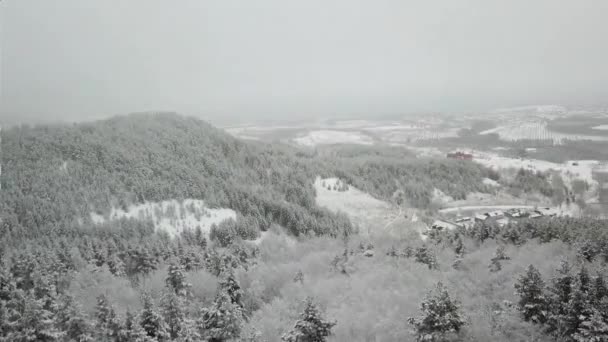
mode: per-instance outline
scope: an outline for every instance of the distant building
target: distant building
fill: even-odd
[[[497,210],[498,211],[493,211],[486,213],[486,216],[493,218],[497,218],[502,217],[504,216],[504,212]]]
[[[441,220],[437,220],[435,221],[434,221],[431,227],[432,229],[443,230],[453,230],[459,227],[455,224],[447,221]]]
[[[478,221],[484,221],[489,217],[485,214],[478,214],[476,215],[475,216],[475,220]]]
[[[559,214],[559,211],[557,210],[558,209],[545,207],[546,208],[538,208],[535,212],[543,216],[547,216],[551,217],[556,216]]]
[[[472,217],[462,217],[457,219],[456,218],[455,222],[457,226],[467,229],[471,228],[475,223],[475,219]]]
[[[473,156],[472,154],[459,151],[455,152],[451,152],[447,154],[447,158],[455,159],[460,160],[473,160]]]

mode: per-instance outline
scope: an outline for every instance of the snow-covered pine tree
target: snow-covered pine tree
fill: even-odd
[[[104,341],[117,341],[121,330],[120,320],[117,316],[114,308],[106,296],[103,294],[97,297],[96,314],[96,322],[95,326],[96,334],[96,339]]]
[[[501,270],[502,266],[501,261],[510,259],[510,257],[506,256],[505,252],[503,251],[505,250],[504,246],[499,246],[495,252],[495,254],[491,260],[491,262],[489,266],[491,272],[497,272]]]
[[[533,265],[529,265],[526,273],[520,276],[515,286],[516,291],[520,298],[518,302],[518,309],[522,314],[525,321],[530,321],[534,323],[542,323],[546,322],[548,314],[548,305],[547,300],[544,294],[544,289],[545,285],[540,273]]]
[[[592,309],[589,316],[582,320],[576,332],[572,336],[573,340],[579,342],[603,342],[608,341],[608,314],[597,309]]]
[[[139,322],[141,326],[149,337],[154,338],[158,340],[162,340],[167,337],[166,326],[162,316],[158,313],[153,301],[151,297],[148,293],[143,293],[142,298],[143,308],[140,314],[140,318]]]
[[[437,260],[434,253],[425,245],[421,246],[422,247],[417,248],[414,257],[415,255],[415,261],[421,263],[425,264],[427,265],[429,269],[433,269],[436,270],[438,269],[438,265]]]
[[[111,273],[114,275],[118,277],[122,277],[126,275],[125,266],[125,265],[121,258],[116,254],[112,254],[108,256],[107,264]]]
[[[172,262],[168,269],[168,274],[165,280],[167,286],[176,294],[180,296],[187,296],[190,288],[191,284],[187,283],[183,266],[176,262]]]
[[[557,332],[560,336],[569,337],[573,336],[578,330],[583,322],[587,321],[593,315],[594,307],[590,284],[590,277],[585,267],[582,267],[575,278],[571,286],[571,293],[569,301],[563,304],[564,308],[564,313],[561,317],[559,328]]]
[[[466,252],[465,247],[460,234],[459,234],[456,239],[454,243],[454,251],[458,258],[464,256],[465,252]]]
[[[420,305],[423,315],[418,318],[409,318],[408,322],[414,326],[417,341],[436,341],[441,340],[452,334],[458,333],[466,323],[460,312],[460,304],[456,301],[451,299],[447,290],[440,281],[433,291],[429,292]]]
[[[71,295],[65,295],[60,298],[58,306],[58,311],[56,315],[56,323],[58,327],[64,334],[65,338],[69,341],[75,341],[82,342],[93,341],[92,324],[91,323],[75,300]]]
[[[130,342],[148,342],[153,341],[153,338],[149,337],[138,321],[136,316],[129,311],[127,311],[126,316],[124,328],[121,333],[121,341]]]
[[[608,288],[602,274],[599,273],[594,277],[592,287],[593,295],[596,301],[600,301],[607,297],[608,297]]]
[[[198,342],[202,340],[201,336],[197,329],[196,322],[186,316],[182,323],[182,325],[177,337],[176,341],[181,342]]]
[[[227,293],[220,291],[216,297],[212,306],[208,308],[203,308],[198,323],[201,335],[204,339],[210,342],[220,342],[236,338],[240,335],[243,318],[241,307],[233,303],[231,298]]]
[[[552,284],[549,288],[550,294],[548,298],[549,308],[549,316],[547,321],[548,331],[553,332],[558,330],[562,319],[565,314],[565,305],[569,302],[571,293],[571,286],[574,279],[571,273],[571,267],[567,261],[562,261],[560,267],[557,271],[557,276],[552,279]]]
[[[161,300],[161,308],[164,319],[167,327],[167,331],[171,338],[172,339],[177,338],[184,324],[184,321],[186,317],[184,310],[185,303],[181,297],[171,290],[165,292]]]
[[[42,341],[47,342],[62,341],[64,335],[57,327],[54,315],[53,313],[45,309],[43,300],[36,299],[33,293],[29,293],[13,298],[18,302],[16,306],[20,307],[20,310],[13,310],[9,323],[11,327],[6,336],[6,341]]]
[[[300,315],[300,319],[297,320],[292,330],[282,336],[282,340],[286,342],[322,342],[326,341],[327,337],[331,335],[331,330],[336,324],[336,322],[328,321],[323,318],[319,309],[310,296],[305,301],[304,311]]]
[[[219,285],[220,291],[226,293],[231,299],[232,303],[242,307],[242,300],[243,292],[235,275],[233,270],[231,269],[225,273],[225,277],[220,281]]]

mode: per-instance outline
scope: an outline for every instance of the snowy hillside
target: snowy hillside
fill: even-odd
[[[151,220],[157,230],[164,230],[171,236],[175,236],[185,229],[193,229],[200,227],[204,234],[208,234],[212,224],[218,224],[227,219],[236,219],[236,214],[233,210],[224,208],[208,208],[202,200],[191,199],[187,199],[182,202],[175,200],[159,202],[150,202],[143,204],[129,206],[126,211],[118,208],[113,208],[108,216],[91,213],[91,219],[93,223],[100,224],[105,222],[122,218],[127,218],[141,220]]]

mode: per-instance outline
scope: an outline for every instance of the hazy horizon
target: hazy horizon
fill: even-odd
[[[1,82],[0,87],[0,122],[81,121],[134,112],[163,110],[192,115],[214,121],[348,116],[365,117],[423,112],[485,111],[495,108],[528,105],[602,106],[608,104],[608,43],[608,22],[604,20],[608,2],[596,0],[554,2],[549,0],[496,2],[478,0],[429,2],[421,1],[320,1],[294,2],[267,0],[253,2],[223,1],[111,1],[85,2],[74,0],[45,1],[0,1]]]

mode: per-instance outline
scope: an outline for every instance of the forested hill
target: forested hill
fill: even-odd
[[[491,175],[488,170],[474,163],[443,159],[437,160],[417,159],[401,148],[336,146],[316,151],[306,151],[285,145],[241,141],[200,120],[168,113],[123,115],[104,121],[60,126],[15,127],[2,132],[2,148],[1,235],[4,241],[77,231],[92,226],[91,213],[106,215],[114,208],[127,209],[128,205],[177,199],[197,199],[205,201],[205,206],[231,208],[244,217],[252,236],[274,223],[286,228],[293,234],[327,234],[335,236],[353,230],[350,221],[342,215],[332,213],[316,205],[313,181],[319,175],[329,177],[338,176],[347,182],[382,199],[393,200],[396,193],[402,193],[409,205],[424,208],[430,206],[434,187],[455,198],[464,198],[468,192],[487,190],[480,180]]]
[[[2,148],[2,236],[22,237],[51,231],[78,229],[79,223],[88,224],[91,212],[105,213],[113,207],[125,207],[132,203],[191,198],[205,200],[208,206],[229,207],[246,216],[254,216],[264,230],[272,221],[288,228],[295,234],[313,231],[318,234],[334,233],[351,227],[348,221],[315,206],[312,182],[316,173],[308,157],[301,153],[295,159],[293,151],[285,147],[242,142],[202,121],[173,114],[161,113],[157,114],[133,114],[102,121],[64,126],[19,127],[3,131]]]

